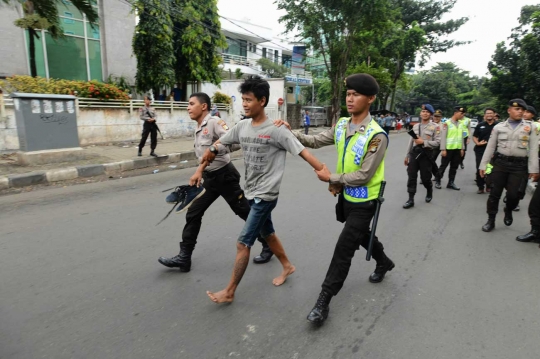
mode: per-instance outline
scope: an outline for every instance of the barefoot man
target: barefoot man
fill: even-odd
[[[280,286],[286,281],[287,277],[295,272],[295,267],[291,264],[279,239],[275,233],[271,217],[271,213],[277,204],[279,190],[285,167],[286,152],[300,156],[305,160],[316,170],[322,170],[323,166],[316,158],[307,151],[286,127],[276,127],[271,119],[266,117],[265,108],[269,101],[270,87],[268,82],[257,76],[252,76],[244,81],[240,86],[243,108],[248,119],[240,122],[214,144],[220,143],[224,145],[240,144],[243,148],[245,168],[245,195],[251,207],[248,217],[238,239],[236,259],[230,281],[226,288],[218,292],[206,292],[211,300],[216,303],[233,302],[235,292],[244,274],[249,262],[250,249],[259,234],[266,240],[272,251],[283,266],[282,273],[272,281],[275,286]],[[213,162],[214,154],[207,150],[202,158],[208,163]]]

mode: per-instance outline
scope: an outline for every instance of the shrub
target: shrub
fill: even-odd
[[[232,104],[232,98],[229,96],[223,93],[219,92],[215,92],[215,93],[212,98],[212,103],[218,103],[230,105]]]
[[[0,85],[8,92],[36,93],[45,94],[55,94],[74,95],[77,90],[77,97],[89,98],[93,98],[105,100],[129,100],[129,96],[127,92],[120,89],[116,86],[111,84],[106,84],[95,80],[89,81],[82,81],[59,79],[47,79],[42,77],[20,76],[11,76],[0,82]]]

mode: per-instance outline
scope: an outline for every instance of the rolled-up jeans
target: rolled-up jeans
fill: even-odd
[[[245,245],[250,249],[259,235],[264,239],[275,233],[275,232],[271,218],[271,213],[277,204],[277,200],[267,201],[257,198],[248,201],[251,208],[247,219],[238,239],[239,242]]]

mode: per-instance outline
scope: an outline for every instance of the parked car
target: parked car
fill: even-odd
[[[479,122],[478,119],[471,119],[471,122],[470,127],[472,128],[476,128]]]

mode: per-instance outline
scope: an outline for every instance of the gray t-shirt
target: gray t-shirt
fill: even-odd
[[[247,119],[240,122],[228,131],[224,136],[220,138],[220,142],[225,145],[236,144],[240,144],[243,151],[245,166],[245,195],[247,199],[259,198],[263,200],[269,201],[277,199],[279,194],[279,190],[285,167],[286,152],[297,155],[305,148],[285,126],[276,127],[268,117],[264,123],[256,127],[252,126],[252,119]]]

